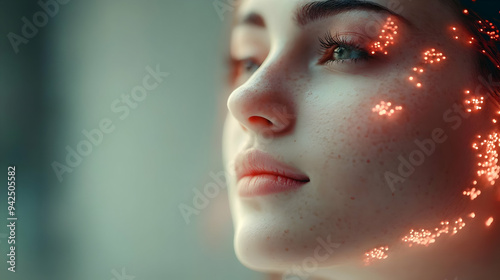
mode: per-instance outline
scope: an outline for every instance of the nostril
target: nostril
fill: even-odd
[[[273,124],[272,122],[265,118],[257,116],[253,116],[248,118],[249,123],[254,126],[263,128],[267,128],[272,126]]]

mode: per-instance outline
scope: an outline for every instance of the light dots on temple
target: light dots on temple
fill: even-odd
[[[389,117],[396,113],[398,111],[400,111],[404,108],[401,106],[392,106],[394,105],[390,102],[381,101],[381,103],[377,104],[373,109],[372,107],[372,112],[376,113],[380,116],[387,116]]]
[[[409,235],[402,238],[402,241],[408,244],[409,247],[416,245],[428,246],[436,242],[436,239],[446,234],[451,235],[457,234],[459,230],[463,229],[466,225],[462,218],[459,218],[453,222],[446,221],[442,221],[439,226],[432,230],[424,229],[417,230],[411,229]]]
[[[391,17],[388,17],[385,24],[384,25],[379,36],[379,40],[373,43],[370,48],[370,53],[373,55],[377,53],[382,53],[386,55],[388,54],[387,48],[395,43],[395,37],[397,36],[398,32],[398,27],[395,23]]]
[[[365,253],[365,257],[364,261],[365,265],[370,265],[373,261],[387,259],[388,257],[389,246],[383,246],[371,250]]]
[[[475,29],[480,33],[485,35],[484,41],[481,35],[479,38],[470,37],[470,32],[467,30],[461,30],[455,26],[452,26],[452,36],[455,40],[459,40],[467,45],[471,46],[475,48],[487,57],[491,61],[500,69],[500,65],[498,59],[497,54],[494,48],[491,48],[490,44],[495,43],[500,41],[500,32],[498,28],[491,22],[487,20],[480,20],[474,19],[472,26]],[[486,38],[490,38],[488,39],[494,42],[487,42]],[[467,15],[471,14],[468,11]]]
[[[473,219],[474,218],[476,217],[476,214],[473,212],[469,214],[468,217]]]
[[[491,226],[494,220],[494,219],[493,217],[489,217],[485,223],[486,226],[489,227]]]
[[[500,40],[500,32],[496,26],[494,24],[487,20],[478,20],[477,22],[479,25],[479,31],[483,33],[484,34],[488,35],[490,39],[496,41]]]

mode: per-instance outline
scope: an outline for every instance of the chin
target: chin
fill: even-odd
[[[329,232],[313,232],[296,224],[295,230],[291,225],[274,223],[270,225],[271,222],[261,218],[257,221],[245,220],[240,220],[235,230],[234,243],[235,252],[237,257],[242,264],[250,269],[262,272],[269,272],[289,274],[299,274],[303,271],[311,271],[323,267],[327,267],[331,268],[343,264],[356,262],[356,256],[359,256],[359,252],[353,252],[349,253],[348,247],[340,243],[335,241],[335,237]]]

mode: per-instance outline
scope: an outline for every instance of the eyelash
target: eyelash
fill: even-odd
[[[351,63],[355,63],[361,60],[367,60],[374,57],[365,48],[361,47],[361,44],[348,39],[345,35],[337,34],[333,37],[329,31],[328,33],[318,39],[321,47],[321,51],[320,55],[322,55],[318,63],[319,64],[324,65],[332,63],[343,63],[347,62]],[[334,60],[333,57],[335,49],[341,47],[352,50],[360,52],[360,57],[353,59],[342,59]],[[242,71],[247,73],[250,72],[252,73],[261,66],[250,58],[240,60],[235,61],[236,67],[244,67],[245,69]],[[249,71],[245,67],[245,63],[252,63],[257,67],[253,71]]]
[[[318,64],[339,63],[343,63],[347,61],[355,63],[361,60],[366,60],[374,57],[369,52],[359,44],[337,33],[335,36],[332,36],[330,32],[324,35],[325,36],[318,38],[321,46],[321,52],[322,56],[319,61]],[[335,49],[341,47],[352,50],[358,51],[362,54],[360,58],[350,59],[343,59],[337,60],[333,59],[333,56]]]

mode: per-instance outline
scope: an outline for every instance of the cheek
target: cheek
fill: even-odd
[[[379,243],[383,241],[389,243],[399,239],[406,230],[414,226],[431,227],[443,219],[461,215],[465,201],[462,194],[463,187],[476,176],[476,153],[470,148],[475,135],[490,128],[486,117],[464,117],[463,112],[456,111],[454,106],[461,105],[464,98],[461,94],[468,83],[452,77],[445,84],[438,74],[422,77],[422,87],[417,87],[405,78],[412,72],[411,68],[407,73],[401,71],[372,84],[346,90],[349,94],[340,93],[337,97],[312,95],[305,103],[308,107],[303,115],[310,116],[319,116],[305,123],[308,145],[312,147],[308,152],[314,160],[309,161],[310,172],[317,175],[317,195],[322,199],[316,202],[317,208],[323,210],[323,218],[335,220],[333,227],[346,235],[340,237],[349,239],[364,236],[367,242]]]

